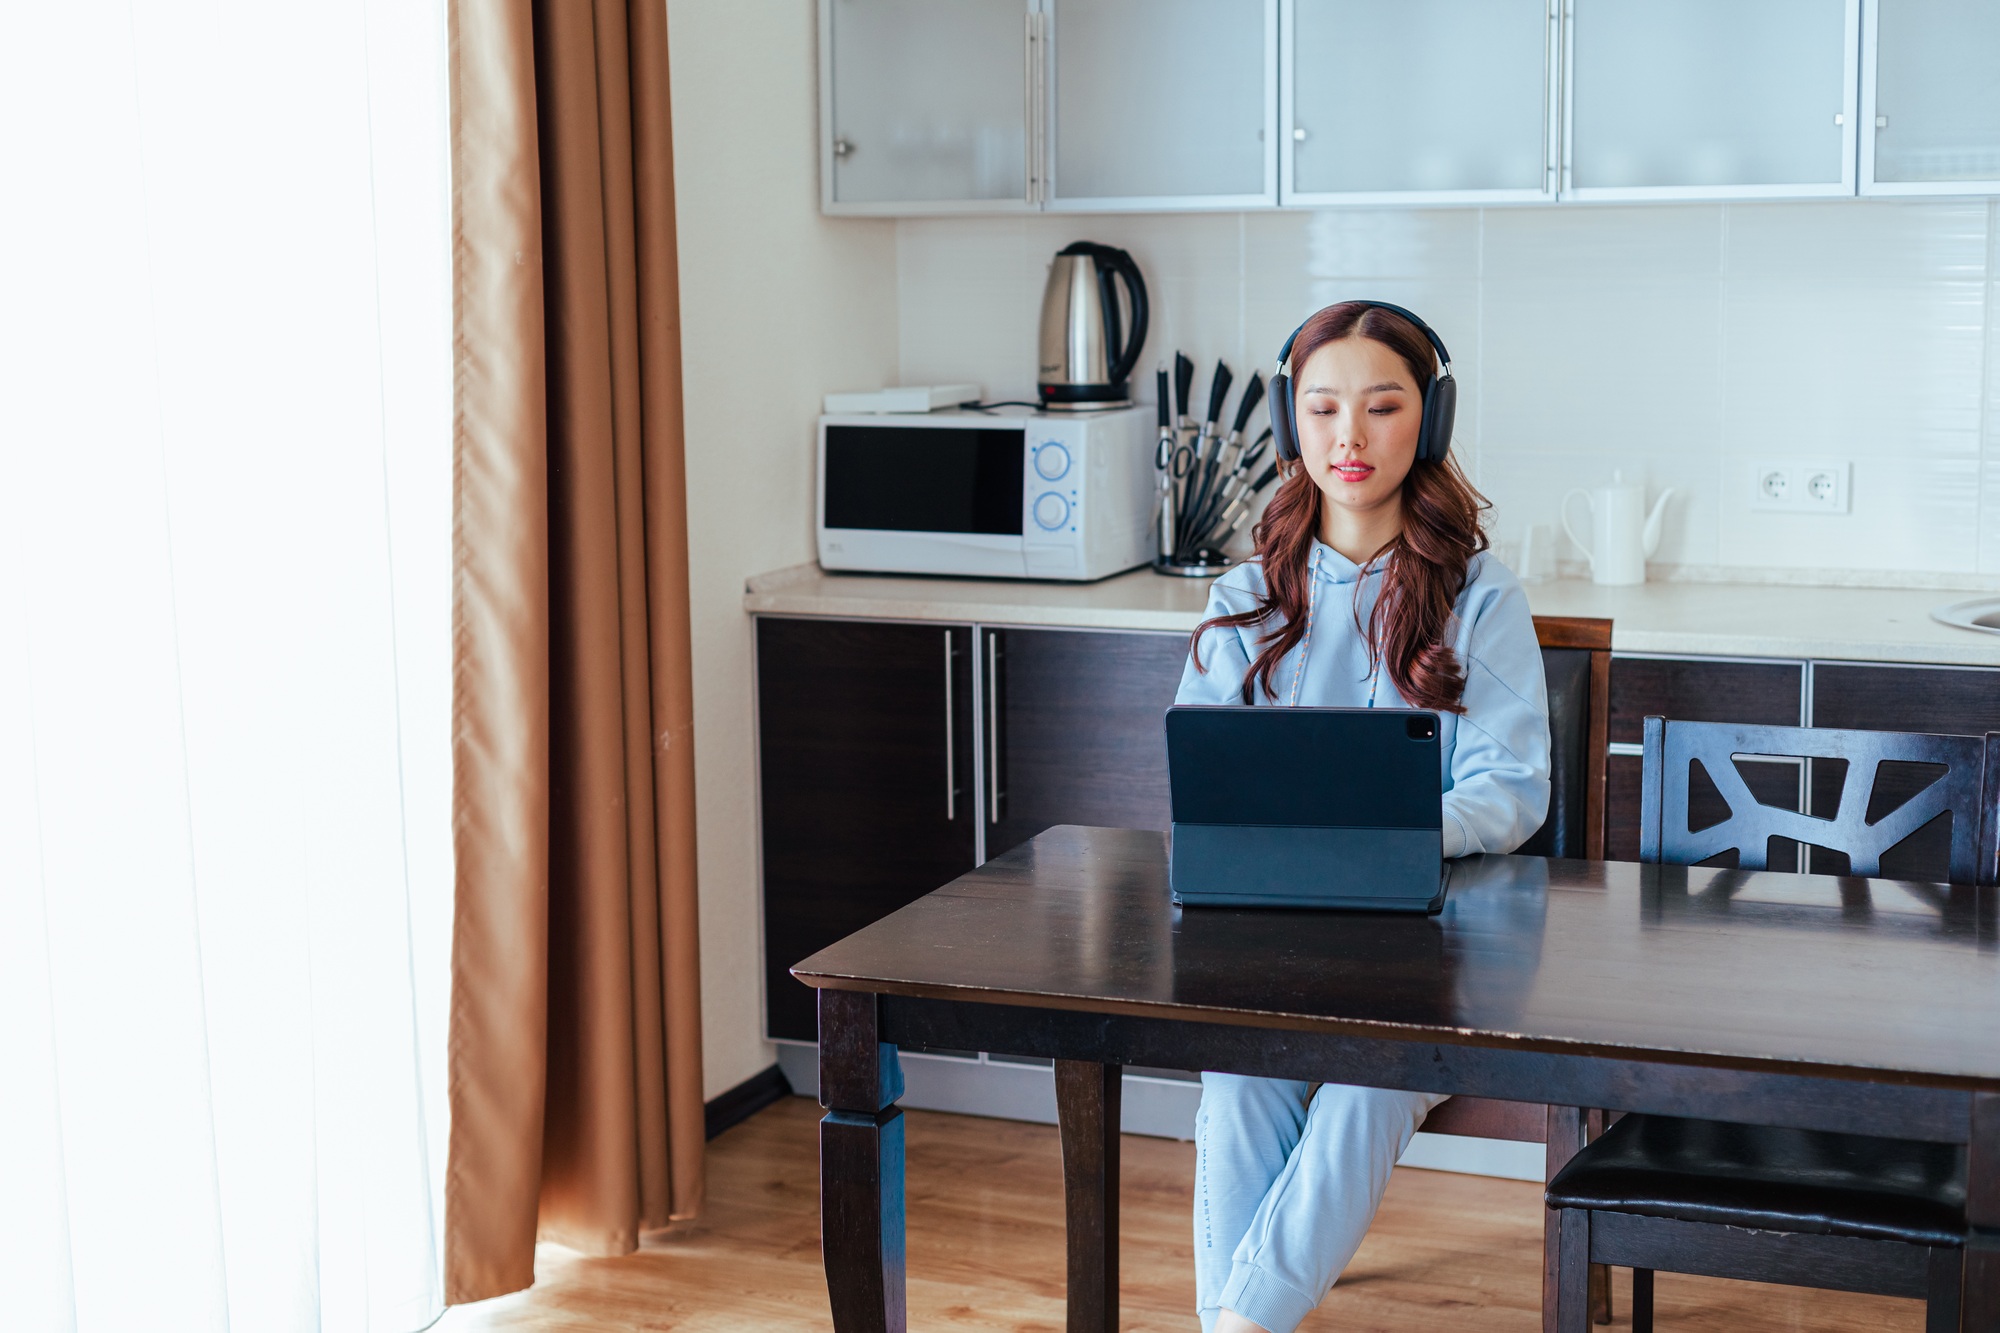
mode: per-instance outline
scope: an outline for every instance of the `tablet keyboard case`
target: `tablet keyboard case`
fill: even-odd
[[[1421,710],[1203,707],[1181,706],[1167,711],[1173,827],[1170,873],[1175,902],[1193,905],[1282,906],[1437,912],[1443,904],[1447,875],[1441,856],[1442,781],[1436,716]]]

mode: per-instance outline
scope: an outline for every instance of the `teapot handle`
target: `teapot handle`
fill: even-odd
[[[1594,565],[1594,553],[1589,544],[1581,538],[1571,524],[1569,514],[1570,501],[1579,496],[1585,499],[1586,505],[1594,513],[1594,503],[1591,499],[1589,492],[1581,488],[1574,488],[1566,493],[1561,503],[1559,511],[1564,531],[1575,544],[1581,549]]]

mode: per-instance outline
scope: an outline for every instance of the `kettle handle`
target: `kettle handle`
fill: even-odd
[[[1564,495],[1560,508],[1560,515],[1564,531],[1575,544],[1581,549],[1594,566],[1595,554],[1590,545],[1580,537],[1570,523],[1569,512],[1570,501],[1579,496],[1585,499],[1587,507],[1594,513],[1594,503],[1589,492],[1581,488],[1573,488]]]
[[[1114,385],[1127,380],[1143,349],[1149,327],[1149,311],[1146,287],[1137,265],[1128,252],[1111,246],[1100,246],[1096,256],[1108,271],[1124,281],[1131,306],[1131,329],[1122,346],[1112,353],[1107,376]],[[1107,319],[1115,330],[1117,319],[1116,307],[1111,302],[1110,283],[1106,281]]]

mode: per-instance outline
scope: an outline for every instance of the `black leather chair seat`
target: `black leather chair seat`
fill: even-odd
[[[1546,1187],[1550,1206],[1609,1211],[1765,1230],[1851,1236],[1943,1246],[1962,1245],[1965,1231],[1966,1154],[1960,1146],[1659,1116],[1629,1115],[1575,1155]]]

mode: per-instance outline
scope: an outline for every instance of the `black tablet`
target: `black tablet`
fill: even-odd
[[[1182,904],[1436,911],[1442,907],[1447,874],[1441,853],[1442,775],[1438,715],[1426,709],[1176,706],[1166,712],[1173,842],[1170,866],[1174,899]]]

